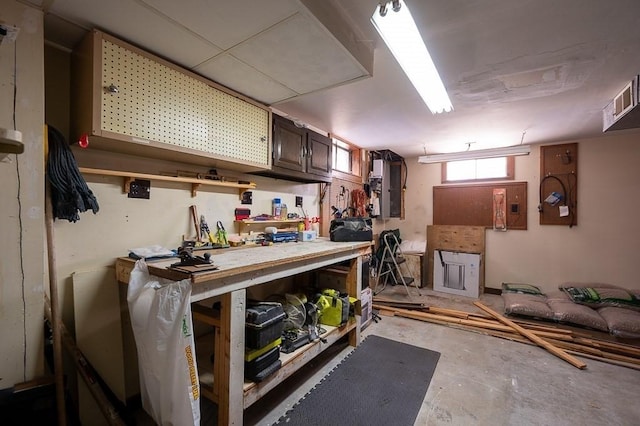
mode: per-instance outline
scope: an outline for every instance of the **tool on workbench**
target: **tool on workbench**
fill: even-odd
[[[210,231],[210,230],[203,214],[200,217],[200,224],[201,234],[205,236],[212,244],[217,242],[214,238]]]
[[[173,267],[194,266],[203,265],[208,265],[212,264],[211,257],[210,253],[206,253],[202,256],[193,256],[193,247],[184,246],[186,247],[178,247],[178,255],[180,258],[180,262],[175,263],[170,266]]]
[[[217,231],[216,236],[218,244],[227,245],[229,244],[226,231],[221,221],[217,221],[216,225],[217,227]]]
[[[197,208],[194,204],[190,206],[191,215],[196,233],[196,241],[198,242],[202,241],[200,224],[198,220]]]

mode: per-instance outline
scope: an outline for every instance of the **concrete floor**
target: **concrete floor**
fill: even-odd
[[[362,337],[373,334],[438,351],[441,357],[415,423],[421,425],[640,425],[640,371],[584,359],[588,366],[586,370],[579,370],[542,349],[537,347],[424,322],[396,317],[383,317],[380,322],[372,324],[363,331]],[[348,354],[353,348],[343,345],[334,345],[327,355],[315,361],[295,379],[284,382],[282,392],[279,387],[245,412],[245,425],[269,425],[274,423]],[[477,311],[468,298],[455,298],[421,289],[423,295],[414,299],[433,305],[473,312]],[[502,300],[500,296],[484,294],[480,300],[502,313]],[[403,287],[386,288],[380,297],[406,299],[406,293]]]

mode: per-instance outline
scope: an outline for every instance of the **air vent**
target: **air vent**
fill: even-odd
[[[637,76],[627,84],[624,88],[603,111],[603,131],[619,130],[635,128],[640,128],[640,109],[638,103],[640,80],[640,76]]]

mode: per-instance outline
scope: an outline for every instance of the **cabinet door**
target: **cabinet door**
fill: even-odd
[[[291,121],[275,116],[274,121],[273,148],[273,166],[295,171],[306,172],[306,160],[305,156],[306,148],[306,129],[296,127]]]
[[[213,165],[220,159],[226,164],[239,164],[265,170],[269,165],[270,113],[268,109],[241,96],[224,90],[216,84],[144,51],[98,31],[94,31],[75,52],[77,73],[85,78],[74,79],[76,93],[74,115],[76,132],[103,137],[103,149],[121,150],[143,156]],[[86,110],[91,110],[93,120],[89,125]]]
[[[328,177],[330,177],[332,172],[332,143],[330,138],[308,130],[307,172],[313,174]]]

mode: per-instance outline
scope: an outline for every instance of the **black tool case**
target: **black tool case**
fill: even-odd
[[[330,233],[330,240],[336,242],[365,241],[369,241],[373,240],[372,222],[370,218],[350,218],[335,219],[331,221],[329,235]]]
[[[244,362],[244,374],[247,379],[258,382],[262,380],[270,374],[280,369],[281,363],[279,359],[280,355],[279,347],[275,347],[262,355],[249,362]]]
[[[284,327],[284,320],[286,316],[281,303],[273,302],[250,302],[246,310],[245,319],[245,347],[252,349],[259,349],[267,345],[280,337]]]

